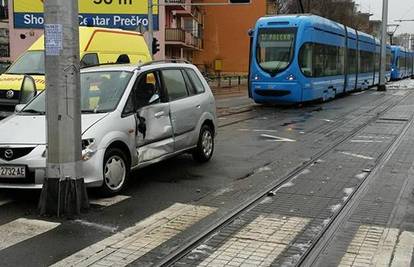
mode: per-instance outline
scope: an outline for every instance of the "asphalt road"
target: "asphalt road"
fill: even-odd
[[[218,105],[220,113],[218,134],[213,159],[205,164],[194,163],[190,155],[183,155],[133,173],[127,189],[123,192],[121,197],[103,201],[92,191],[88,192],[92,203],[89,213],[84,214],[77,220],[38,217],[37,206],[39,191],[0,190],[0,266],[43,266],[55,263],[95,243],[131,227],[152,215],[164,210],[177,203],[190,204],[202,202],[231,209],[235,202],[247,197],[253,191],[273,182],[302,164],[309,161],[313,155],[342,136],[347,128],[357,127],[354,118],[363,118],[365,114],[379,105],[396,97],[393,92],[380,93],[372,89],[366,92],[356,93],[325,103],[310,104],[300,107],[284,107],[252,105],[245,97],[220,99]],[[234,198],[228,196],[221,199],[219,203],[212,203],[221,195],[236,188],[239,193],[235,192]],[[270,166],[274,166],[272,176],[256,175]],[[26,219],[36,224],[26,223]]]

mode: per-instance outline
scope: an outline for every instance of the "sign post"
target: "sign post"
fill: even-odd
[[[84,181],[81,177],[81,133],[80,80],[79,37],[78,8],[76,1],[61,0],[45,1],[45,50],[46,102],[47,144],[47,163],[46,178],[44,182],[39,204],[40,215],[54,215],[71,217],[80,213],[82,209],[87,209],[89,205]]]

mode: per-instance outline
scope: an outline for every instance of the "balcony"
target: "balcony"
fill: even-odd
[[[184,5],[186,2],[186,0],[165,0],[165,4],[167,4],[167,6],[166,7],[170,9],[183,10],[185,10],[185,6]]]
[[[181,29],[175,28],[166,28],[165,38],[166,42],[180,42],[184,43],[186,38],[185,37],[185,31]]]
[[[172,28],[167,28],[165,33],[165,37],[166,45],[170,45],[184,47],[190,49],[199,50],[203,49],[203,44],[202,39],[196,37],[190,32],[182,30],[184,29]]]

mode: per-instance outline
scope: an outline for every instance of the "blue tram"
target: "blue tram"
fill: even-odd
[[[393,80],[397,80],[406,78],[414,75],[414,53],[402,47],[398,46],[392,46],[392,56],[393,54],[392,68],[391,79]]]
[[[249,72],[249,95],[256,103],[296,103],[314,100],[328,100],[339,94],[359,89],[366,89],[379,83],[380,49],[380,42],[371,36],[330,20],[314,15],[285,15],[287,16],[266,17],[260,18],[251,32],[251,46]],[[391,77],[391,47],[387,47],[387,65],[386,77],[389,81]]]

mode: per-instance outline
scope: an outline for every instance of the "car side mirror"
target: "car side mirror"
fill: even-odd
[[[160,96],[158,94],[154,94],[150,99],[148,103],[149,104],[153,104],[159,101],[160,100]]]
[[[27,104],[19,104],[15,106],[15,113],[17,113],[21,111],[26,105]]]

